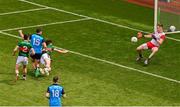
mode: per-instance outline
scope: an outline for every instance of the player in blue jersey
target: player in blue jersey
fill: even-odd
[[[40,59],[42,54],[42,50],[43,48],[46,49],[46,44],[44,39],[42,35],[42,30],[38,28],[36,31],[36,34],[32,34],[29,39],[30,39],[30,42],[35,52],[35,53],[36,54],[31,56],[33,62],[33,66],[35,70],[35,75],[37,78],[40,74],[39,67]],[[24,35],[22,31],[23,30],[19,30],[19,33],[22,38],[24,37]]]
[[[58,76],[55,76],[53,79],[53,84],[49,86],[46,93],[46,96],[49,100],[49,106],[52,107],[56,107],[54,106],[58,107],[62,106],[61,101],[61,97],[66,97],[66,95],[64,91],[63,87],[58,84],[58,80],[59,80]]]

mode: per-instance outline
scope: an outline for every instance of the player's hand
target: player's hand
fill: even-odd
[[[18,30],[19,33],[22,33],[22,30]]]
[[[137,38],[140,39],[144,36],[143,35],[142,32],[138,32],[137,34]]]
[[[63,50],[63,53],[68,53],[70,51],[66,50]]]

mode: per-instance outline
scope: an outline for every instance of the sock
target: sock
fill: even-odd
[[[17,70],[15,70],[16,74],[16,76],[19,76],[19,71]]]
[[[143,58],[141,53],[139,53],[139,57],[142,58]]]

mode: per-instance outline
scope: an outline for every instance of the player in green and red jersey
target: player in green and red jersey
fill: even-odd
[[[22,63],[23,67],[23,79],[26,80],[27,69],[28,59],[30,51],[31,51],[31,54],[35,54],[34,49],[33,49],[31,44],[29,43],[28,39],[29,39],[28,35],[24,35],[24,41],[19,42],[18,44],[15,48],[13,54],[14,57],[15,55],[15,54],[18,50],[19,52],[18,56],[17,58],[15,70],[16,76],[16,80],[18,80],[19,76],[19,67]]]
[[[44,65],[44,69],[40,69],[40,70],[42,74],[46,73],[46,75],[49,75],[49,73],[51,70],[51,53],[54,51],[56,51],[60,53],[65,53],[69,52],[66,50],[62,50],[58,49],[55,47],[53,45],[51,40],[46,40],[46,42],[47,48],[45,49],[44,50],[40,60],[41,64]]]

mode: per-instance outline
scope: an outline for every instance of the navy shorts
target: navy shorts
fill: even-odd
[[[35,55],[31,55],[32,60],[33,59],[40,60],[42,55],[42,53],[36,53]]]

